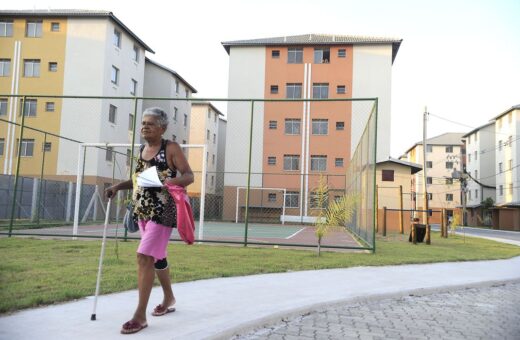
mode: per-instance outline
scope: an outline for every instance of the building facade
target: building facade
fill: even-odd
[[[307,34],[298,36],[224,42],[223,46],[229,54],[229,98],[284,99],[317,99],[378,97],[378,159],[388,159],[390,147],[390,130],[386,128],[390,123],[391,68],[402,40],[380,38]],[[290,102],[255,102],[253,123],[250,185],[257,189],[251,192],[250,206],[254,209],[281,209],[285,207],[287,217],[303,218],[312,215],[312,192],[318,181],[320,175],[328,175],[329,185],[340,190],[344,188],[346,170],[370,114],[370,109],[358,110],[353,102]],[[235,201],[237,188],[247,185],[249,145],[249,127],[251,123],[251,104],[247,102],[230,102],[228,106],[228,123],[226,149],[225,201]],[[225,219],[235,215],[235,211],[225,209]]]
[[[446,133],[426,140],[426,188],[428,196],[428,208],[434,212],[430,213],[430,223],[440,223],[441,219],[440,210],[446,209],[447,216],[453,216],[455,209],[461,208],[461,184],[457,178],[457,173],[462,170],[462,157],[461,150],[463,146],[462,139],[463,133]],[[417,210],[425,210],[424,202],[423,175],[422,172],[415,175],[413,180],[415,199],[414,203]],[[404,153],[399,159],[418,164],[423,164],[423,142],[418,142]]]
[[[124,97],[142,96],[145,65],[144,53],[154,51],[109,11],[59,10],[10,11],[1,10],[0,18],[0,118],[20,124],[23,113],[27,126],[83,142],[100,143],[130,143],[132,139],[129,133],[129,114],[142,111],[141,101],[136,108],[133,100],[101,98],[94,99],[60,98],[31,98],[30,95],[67,96]],[[26,176],[39,176],[42,170],[46,178],[58,177],[65,180],[75,179],[78,166],[78,143],[72,142],[26,129],[21,144],[20,174]],[[86,155],[84,182],[105,183],[113,176],[120,179],[129,177],[125,169],[126,149],[89,150]],[[14,173],[17,157],[19,132],[13,124],[1,123],[0,128],[0,173],[9,175]],[[18,99],[8,95],[27,95],[23,107]],[[114,157],[116,151],[121,151],[122,157]]]

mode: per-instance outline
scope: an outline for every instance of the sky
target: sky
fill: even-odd
[[[139,2],[124,0],[19,0],[2,3],[1,9],[97,9],[110,11],[156,52],[148,57],[174,70],[198,90],[197,98],[227,98],[229,57],[220,43],[225,41],[295,35],[312,33],[323,34],[380,36],[403,39],[392,69],[391,120],[391,157],[398,157],[423,138],[422,119],[425,108],[430,113],[427,126],[428,139],[446,132],[467,132],[486,123],[491,119],[520,102],[520,1],[516,0],[333,0],[202,0],[166,1],[150,0]],[[225,112],[225,107],[217,103],[218,108]]]

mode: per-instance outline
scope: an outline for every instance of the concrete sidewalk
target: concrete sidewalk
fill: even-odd
[[[465,287],[476,286],[497,282],[520,281],[520,257],[506,260],[446,263],[376,267],[364,267],[271,274],[204,280],[175,284],[174,289],[177,299],[177,312],[160,317],[148,317],[149,327],[134,335],[120,335],[119,331],[122,324],[130,318],[137,300],[137,292],[133,291],[101,296],[98,300],[97,321],[90,321],[93,305],[93,298],[52,306],[24,311],[0,318],[0,339],[94,339],[98,340],[119,338],[152,339],[185,339],[228,338],[236,333],[277,320],[281,317],[302,313],[342,302],[406,295],[411,292],[445,291],[452,287]],[[149,311],[162,299],[160,288],[153,288]]]

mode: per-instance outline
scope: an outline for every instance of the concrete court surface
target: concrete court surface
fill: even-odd
[[[403,296],[412,292],[422,293],[447,290],[451,287],[469,287],[497,282],[520,281],[520,260],[520,256],[506,260],[445,263],[375,267],[363,267],[257,275],[194,281],[173,285],[177,300],[177,311],[160,317],[148,317],[149,327],[134,335],[119,335],[121,325],[131,317],[137,300],[137,292],[133,291],[99,296],[97,308],[97,321],[89,321],[93,308],[93,297],[67,303],[18,312],[0,317],[0,340],[29,339],[113,339],[129,337],[137,339],[189,339],[226,338],[278,320],[282,317],[295,315],[342,302],[371,300],[383,297]],[[162,299],[160,287],[153,289],[148,312]]]

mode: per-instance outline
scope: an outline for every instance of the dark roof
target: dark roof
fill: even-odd
[[[109,18],[123,29],[138,42],[149,52],[156,53],[145,43],[125,25],[110,11],[96,10],[65,9],[50,9],[48,10],[0,10],[0,16],[5,17],[69,17],[84,18],[88,17],[93,18]]]
[[[389,158],[389,159],[377,162],[377,164],[389,163],[393,163],[406,166],[411,168],[411,174],[414,174],[422,170],[423,168],[420,164],[409,162],[397,159],[391,158]]]
[[[495,121],[496,120],[502,116],[509,113],[510,112],[514,110],[520,110],[520,104],[513,106],[500,114],[492,119],[491,121]]]
[[[230,53],[230,48],[237,46],[289,46],[294,45],[298,46],[305,45],[363,45],[392,44],[392,62],[394,61],[400,46],[402,39],[382,37],[359,36],[347,35],[313,34],[304,34],[302,35],[277,37],[245,40],[226,41],[222,43],[228,54]]]
[[[463,138],[467,137],[472,134],[488,126],[493,125],[494,125],[494,122],[489,122],[491,123],[488,123],[474,129],[467,133],[462,136]]]
[[[147,57],[145,57],[145,62],[152,64],[170,73],[174,76],[179,79],[186,85],[190,88],[193,93],[197,93],[197,90],[192,86],[181,76],[175,71],[167,67],[152,60]]]
[[[224,114],[211,103],[206,101],[193,101],[191,105],[194,106],[208,106],[215,111],[220,115],[224,116]]]

